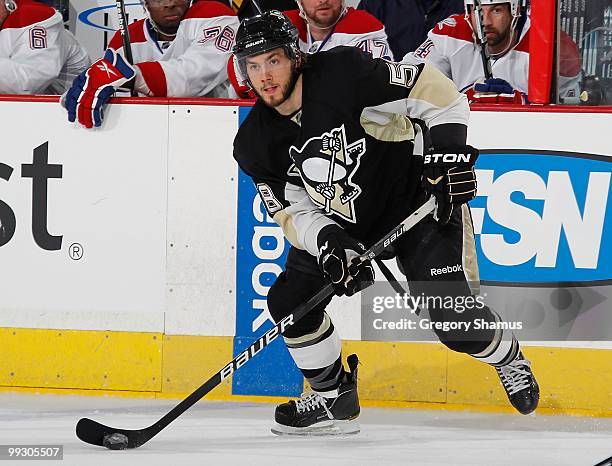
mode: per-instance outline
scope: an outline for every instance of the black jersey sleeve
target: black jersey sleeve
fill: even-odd
[[[283,230],[285,236],[293,246],[306,251],[315,256],[318,254],[317,239],[319,231],[324,227],[331,224],[338,225],[324,213],[311,199],[306,190],[301,184],[301,180],[297,172],[294,177],[289,174],[291,167],[282,165],[276,160],[270,156],[272,149],[264,142],[265,138],[255,137],[261,129],[257,119],[247,118],[239,130],[234,142],[234,157],[243,171],[251,178],[268,213]]]

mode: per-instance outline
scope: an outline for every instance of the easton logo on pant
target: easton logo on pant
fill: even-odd
[[[355,223],[357,221],[354,206],[354,201],[362,192],[361,188],[351,181],[359,166],[361,157],[366,151],[365,137],[349,144],[346,139],[345,129],[343,125],[317,137],[311,138],[299,149],[294,146],[289,149],[289,154],[299,172],[307,191],[313,202],[322,207],[327,214],[333,213],[348,221]]]

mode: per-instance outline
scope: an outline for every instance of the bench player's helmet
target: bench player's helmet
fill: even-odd
[[[479,0],[482,6],[488,5],[501,4],[508,3],[510,7],[510,12],[512,16],[511,30],[514,31],[516,27],[518,21],[522,14],[525,9],[527,0]],[[474,0],[464,0],[466,19],[469,15],[471,10],[474,6]]]
[[[282,48],[289,59],[295,62],[296,70],[299,66],[302,58],[298,43],[298,30],[286,16],[279,11],[272,10],[243,20],[238,29],[233,51],[238,67],[237,73],[239,81],[246,82],[250,84],[246,70],[246,58],[268,52],[277,48]]]

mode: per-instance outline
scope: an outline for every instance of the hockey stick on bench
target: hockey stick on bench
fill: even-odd
[[[484,28],[484,15],[481,0],[474,0],[474,15],[476,26],[476,36],[481,48],[481,57],[484,75],[485,79],[489,79],[493,78],[491,61],[490,56],[488,42]]]
[[[130,65],[134,65],[131,44],[130,33],[128,27],[127,17],[126,13],[124,0],[116,0],[116,7],[118,18],[119,29],[122,39],[123,50],[125,58]],[[136,97],[137,93],[134,89],[134,81],[131,81],[130,88],[130,94],[132,97]]]
[[[325,299],[333,293],[333,286],[329,283],[310,299],[296,308],[293,312],[282,320],[241,353],[160,419],[149,427],[134,430],[120,429],[107,426],[87,418],[83,418],[78,421],[76,428],[76,436],[84,442],[104,447],[104,438],[113,434],[121,434],[127,437],[127,446],[116,447],[118,449],[139,447],[147,442],[193,405],[226,379],[272,342],[290,326],[293,325]],[[373,259],[435,209],[435,198],[432,197],[359,257],[363,259]]]

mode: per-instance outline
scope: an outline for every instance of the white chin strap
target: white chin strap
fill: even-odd
[[[176,37],[177,33],[178,32],[172,33],[166,32],[161,29],[149,15],[149,20],[153,28],[158,34],[162,34],[169,37],[174,38]]]
[[[503,51],[496,54],[490,53],[490,57],[495,59],[502,56],[506,53],[512,48],[515,34],[516,30],[516,26],[520,17],[522,13],[521,7],[520,5],[515,16],[514,14],[510,27],[510,32],[509,36],[510,38],[507,47]],[[478,34],[474,29],[471,22],[470,17],[470,12],[468,7],[474,8],[474,5],[467,5],[466,3],[464,17],[469,26],[472,31],[473,40],[476,46],[478,43]]]

